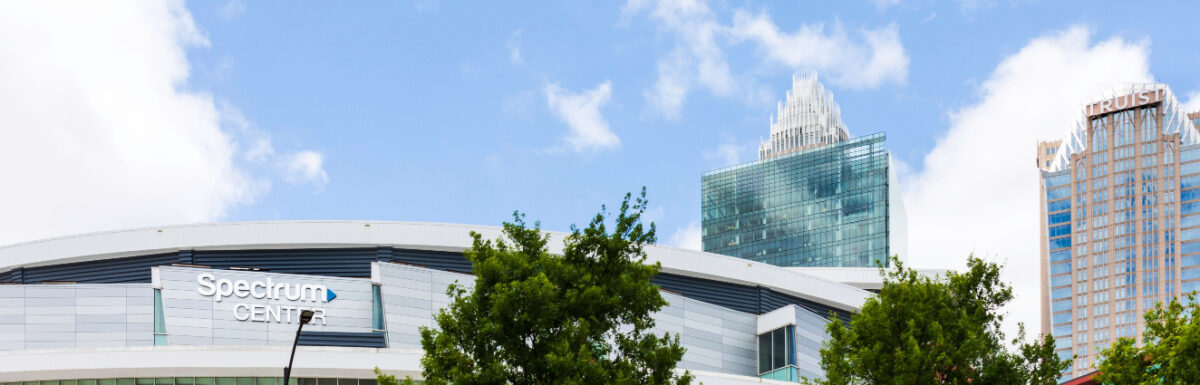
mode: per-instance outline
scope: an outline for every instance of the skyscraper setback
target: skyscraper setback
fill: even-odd
[[[760,145],[758,161],[707,172],[702,177],[702,228],[703,250],[782,266],[797,267],[874,267],[876,262],[887,264],[888,255],[904,253],[905,237],[903,208],[896,190],[896,181],[882,133],[851,139],[842,119],[840,108],[818,80],[817,74],[810,70],[793,75],[792,89],[777,107],[777,115],[771,119],[769,139]]]
[[[1142,314],[1159,302],[1200,289],[1200,139],[1196,123],[1182,108],[1169,87],[1161,84],[1130,84],[1113,89],[1085,103],[1072,133],[1062,141],[1039,143],[1037,160],[1041,173],[1042,330],[1055,336],[1060,357],[1078,356],[1068,374],[1078,376],[1094,370],[1098,353],[1120,337],[1141,338],[1143,326]]]

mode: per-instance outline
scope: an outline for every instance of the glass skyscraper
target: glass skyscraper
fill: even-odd
[[[1159,84],[1132,84],[1111,90],[1084,104],[1072,134],[1061,141],[1040,143],[1038,153],[1041,176],[1042,330],[1054,336],[1059,357],[1077,356],[1073,367],[1064,374],[1073,378],[1095,370],[1097,354],[1121,337],[1140,339],[1144,328],[1142,315],[1156,303],[1200,289],[1200,136],[1195,118],[1188,118],[1168,86]]]
[[[888,255],[903,255],[906,235],[903,208],[896,190],[896,180],[884,142],[886,137],[881,133],[850,139],[833,98],[818,81],[815,72],[798,73],[793,79],[793,89],[778,109],[778,116],[772,119],[771,139],[760,146],[758,161],[707,172],[702,175],[702,250],[781,266],[810,267],[874,267],[877,262],[887,264]]]

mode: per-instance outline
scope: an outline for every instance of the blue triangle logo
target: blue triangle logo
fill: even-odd
[[[337,294],[331,290],[327,289],[326,290],[326,297],[327,297],[325,302],[330,302],[336,298],[337,298]]]

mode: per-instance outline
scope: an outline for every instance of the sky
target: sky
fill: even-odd
[[[752,160],[795,70],[814,67],[841,107],[843,119],[854,137],[883,131],[898,171],[908,217],[911,266],[959,269],[971,253],[1003,264],[1017,297],[1008,308],[1010,332],[1019,320],[1035,331],[1038,324],[1038,176],[1034,161],[1036,141],[1065,137],[1084,99],[1123,82],[1163,81],[1192,109],[1200,109],[1200,28],[1194,24],[1200,5],[1180,1],[1146,6],[1130,2],[1072,4],[1057,1],[915,0],[753,2],[688,0],[605,2],[455,2],[432,0],[347,3],[206,1],[202,2],[0,2],[0,202],[0,244],[123,228],[206,222],[325,219],[418,221],[498,225],[518,209],[553,231],[584,223],[604,204],[617,205],[624,193],[646,188],[661,244],[699,248],[701,172]]]

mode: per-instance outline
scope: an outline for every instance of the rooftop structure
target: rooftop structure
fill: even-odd
[[[777,114],[771,118],[769,139],[760,145],[759,159],[766,159],[806,149],[837,143],[848,139],[849,135],[841,118],[840,108],[833,98],[832,92],[827,91],[819,81],[815,70],[809,69],[800,71],[793,75],[791,90],[787,92],[784,100],[777,103]]]

